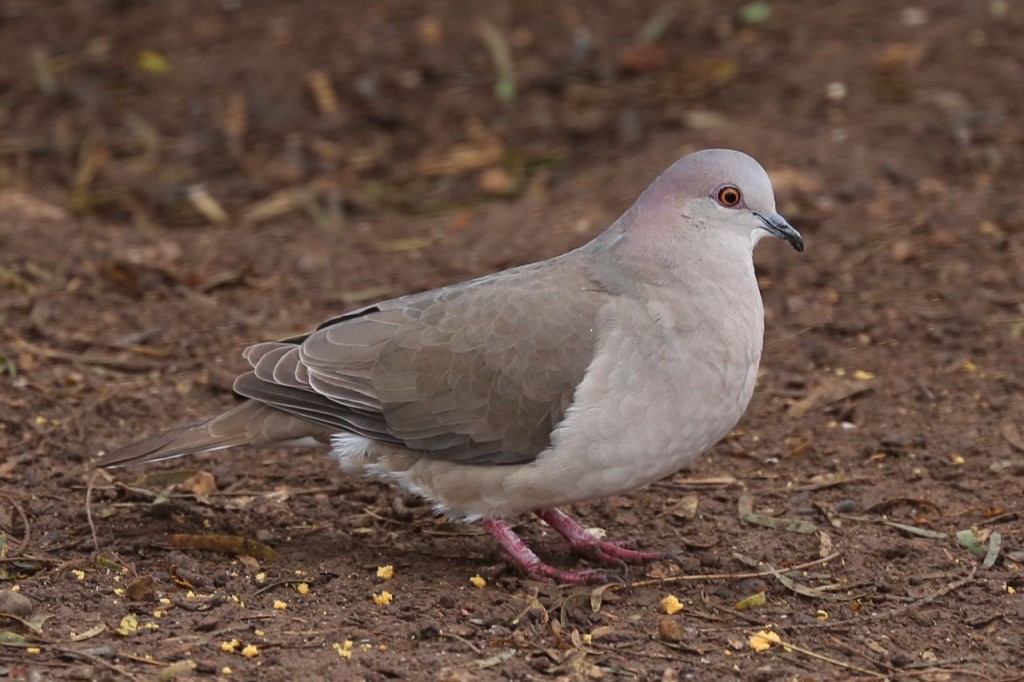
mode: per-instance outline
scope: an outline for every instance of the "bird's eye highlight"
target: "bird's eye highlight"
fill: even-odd
[[[722,205],[730,208],[738,206],[742,201],[742,193],[737,187],[731,186],[726,186],[718,189],[716,196],[717,201]]]

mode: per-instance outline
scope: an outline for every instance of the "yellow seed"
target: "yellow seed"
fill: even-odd
[[[257,646],[250,644],[242,648],[241,654],[248,658],[252,658],[258,656],[260,652]]]
[[[475,575],[468,580],[476,587],[481,588],[485,587],[487,583],[485,579],[478,575]]]
[[[41,648],[39,647],[32,646],[25,649],[26,653],[31,654],[37,654],[41,653]]]
[[[128,614],[122,618],[117,629],[117,633],[123,636],[128,636],[135,633],[138,629],[138,619],[132,614]]]
[[[868,381],[874,378],[875,374],[871,372],[860,369],[856,369],[853,374],[854,378],[858,381]]]
[[[394,572],[394,567],[391,565],[385,565],[377,568],[376,574],[379,579],[384,580],[389,580],[393,578]]]
[[[393,595],[387,591],[383,591],[379,594],[374,594],[372,598],[375,604],[379,605],[390,605],[393,599]]]
[[[773,643],[777,644],[781,643],[781,637],[772,631],[766,630],[761,630],[749,638],[749,645],[756,651],[764,651],[769,649]]]
[[[281,600],[275,600],[272,605],[274,610],[283,610],[287,609],[287,603]]]
[[[224,641],[220,643],[220,648],[223,652],[228,653],[233,653],[236,651],[237,647],[241,645],[241,641],[236,638],[229,641]]]
[[[661,600],[661,606],[666,614],[673,615],[683,610],[684,606],[675,595],[668,595]]]
[[[296,591],[301,595],[305,595],[309,594],[310,590],[308,583],[303,582],[296,585]]]
[[[169,69],[169,65],[165,57],[158,53],[152,50],[142,50],[137,53],[136,62],[138,67],[143,70],[155,74],[165,74]]]

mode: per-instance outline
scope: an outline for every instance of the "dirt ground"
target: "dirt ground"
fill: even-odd
[[[0,677],[12,679],[659,680],[1024,679],[1024,67],[1024,8],[1012,2],[563,2],[156,2],[6,0],[0,7]],[[711,146],[742,148],[763,161],[774,179],[781,211],[808,240],[804,255],[768,242],[756,254],[767,316],[765,356],[755,401],[733,435],[681,473],[634,494],[577,506],[572,512],[610,535],[680,550],[685,564],[634,568],[623,587],[566,589],[527,582],[503,564],[492,540],[477,527],[446,522],[385,486],[346,478],[320,452],[240,450],[107,473],[89,467],[97,453],[229,406],[244,344],[303,331],[328,316],[374,299],[425,289],[562,252],[604,229],[657,173],[686,151]],[[517,530],[543,546],[551,533],[525,517]],[[543,555],[560,566],[582,566],[554,542]],[[662,601],[671,594],[684,608],[669,616]]]

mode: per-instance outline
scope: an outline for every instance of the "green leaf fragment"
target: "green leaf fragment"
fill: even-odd
[[[739,20],[742,24],[749,25],[753,25],[763,23],[770,18],[772,11],[770,3],[766,0],[756,0],[741,7],[739,11]]]

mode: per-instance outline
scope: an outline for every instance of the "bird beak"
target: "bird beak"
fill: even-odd
[[[777,237],[783,240],[793,247],[796,251],[800,252],[804,251],[804,240],[798,231],[794,228],[778,213],[774,213],[767,215],[756,213],[754,214],[764,223],[764,229],[772,235]]]

